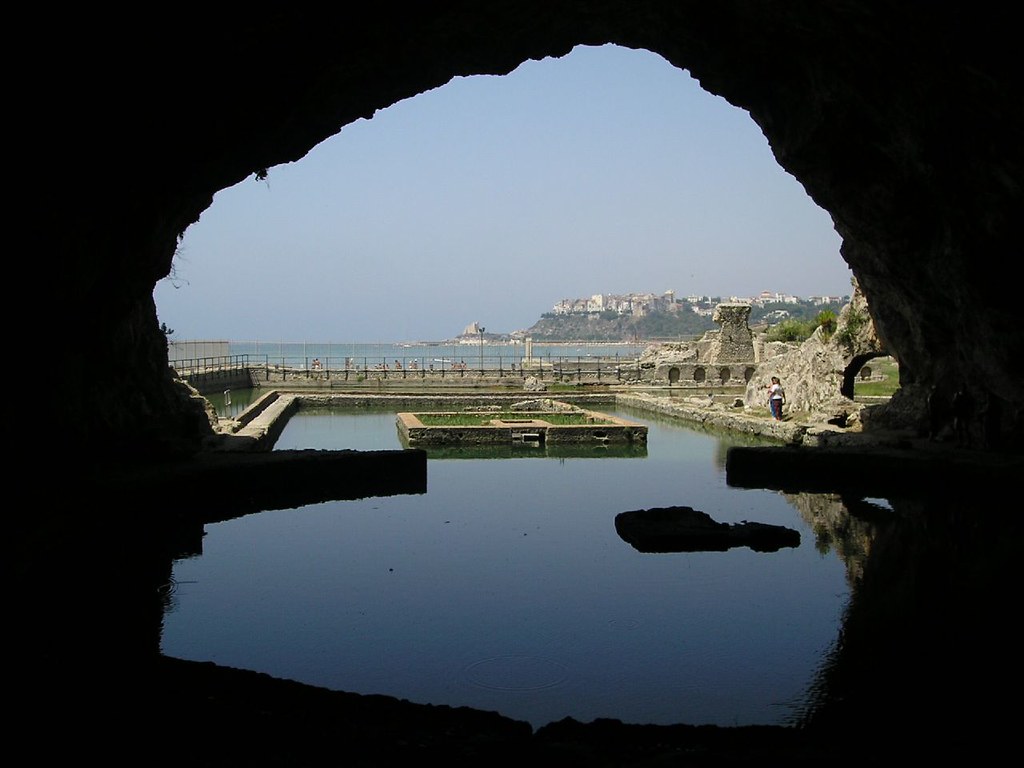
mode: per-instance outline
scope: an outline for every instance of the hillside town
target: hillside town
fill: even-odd
[[[850,296],[819,296],[803,297],[765,290],[753,297],[696,295],[678,296],[672,290],[661,293],[594,294],[588,298],[562,299],[528,328],[507,332],[489,331],[476,322],[468,324],[454,341],[465,344],[478,344],[486,342],[521,341],[531,337],[536,341],[630,341],[666,339],[696,338],[715,327],[713,319],[717,307],[723,304],[747,305],[752,309],[751,320],[758,324],[773,324],[792,319],[805,319],[821,310],[837,312],[850,300]]]
[[[596,294],[588,298],[562,299],[553,306],[554,315],[591,314],[611,311],[619,315],[641,317],[651,314],[689,311],[702,316],[711,317],[717,305],[721,303],[749,304],[753,307],[761,307],[771,304],[797,304],[807,301],[817,305],[842,304],[849,301],[850,296],[815,296],[804,298],[786,294],[764,291],[754,297],[717,297],[698,295],[689,295],[685,297],[677,297],[674,291],[669,290],[659,295],[652,293]]]

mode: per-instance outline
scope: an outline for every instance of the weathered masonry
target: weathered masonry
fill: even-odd
[[[403,442],[409,446],[430,445],[496,445],[516,443],[557,444],[647,444],[647,426],[614,416],[561,404],[557,410],[523,411],[512,414],[480,411],[413,413],[405,412],[397,414],[396,423]]]

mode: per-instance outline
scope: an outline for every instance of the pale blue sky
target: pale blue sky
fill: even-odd
[[[154,293],[160,320],[174,330],[174,340],[206,339],[331,342],[413,341],[450,339],[474,321],[497,333],[526,329],[559,300],[596,294],[675,291],[677,295],[754,296],[765,290],[802,296],[851,294],[850,271],[839,255],[840,242],[830,218],[776,162],[759,128],[745,112],[702,90],[694,79],[648,51],[579,47],[563,58],[526,62],[510,75],[461,78],[347,126],[296,163],[271,168],[265,182],[251,178],[217,195],[211,208],[186,232],[175,261],[175,275],[158,283]]]

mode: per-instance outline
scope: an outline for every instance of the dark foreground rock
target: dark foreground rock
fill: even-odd
[[[568,718],[533,731],[529,724],[484,711],[454,707],[421,705],[385,696],[366,696],[314,687],[243,670],[161,657],[150,668],[146,697],[130,697],[81,714],[80,723],[94,725],[88,733],[57,746],[69,757],[98,734],[105,734],[106,746],[91,753],[106,754],[105,765],[276,766],[306,767],[443,765],[448,766],[630,766],[819,765],[831,752],[797,729],[757,726],[729,728],[701,725],[633,725],[610,719],[583,723]]]
[[[736,524],[721,523],[714,520],[706,513],[684,506],[676,506],[624,512],[615,516],[615,527],[619,536],[640,552],[651,553],[723,551],[736,547],[746,547],[759,552],[773,552],[785,547],[797,547],[800,543],[800,532],[782,526],[746,521]]]
[[[813,452],[783,447],[732,452],[727,466],[743,478],[764,469],[778,488],[807,483],[829,490],[851,484],[877,492],[871,477],[896,479],[896,466],[929,490],[927,507],[896,503],[876,532],[836,652],[823,671],[826,696],[817,716],[798,726],[721,727],[698,723],[662,725],[564,719],[533,730],[529,724],[489,712],[329,690],[248,671],[166,657],[159,653],[160,624],[170,605],[172,560],[201,549],[203,524],[269,508],[289,508],[321,498],[424,492],[423,456],[418,452],[383,452],[377,456],[302,451],[260,456],[208,456],[153,471],[123,470],[88,484],[67,469],[43,504],[30,504],[10,539],[13,585],[9,626],[13,751],[46,765],[72,765],[87,760],[110,766],[402,766],[436,761],[447,766],[678,766],[851,765],[958,758],[985,765],[1015,743],[1016,711],[991,692],[993,679],[1010,692],[1021,687],[1015,629],[1021,528],[1015,509],[997,504],[1020,474],[1020,464],[966,451],[866,446],[860,450]],[[634,514],[632,533],[657,534],[659,521]],[[704,536],[719,535],[721,523],[704,521]]]

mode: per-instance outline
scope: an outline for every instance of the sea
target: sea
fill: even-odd
[[[372,368],[380,364],[392,365],[397,359],[406,369],[413,360],[422,369],[445,366],[463,362],[474,368],[507,368],[529,357],[547,360],[624,359],[633,360],[649,345],[643,342],[550,342],[533,344],[486,340],[463,340],[399,342],[323,342],[227,341],[227,354],[287,367],[307,368],[317,359],[324,368],[344,368],[347,361],[350,367]],[[205,355],[188,355],[198,358]]]

